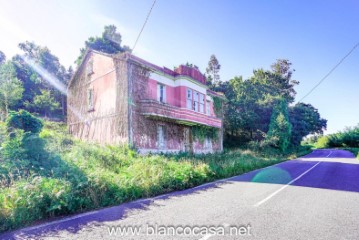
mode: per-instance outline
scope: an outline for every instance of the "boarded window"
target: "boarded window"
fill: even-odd
[[[164,149],[165,147],[165,127],[162,125],[158,125],[157,128],[157,144],[159,149]]]
[[[206,137],[205,140],[204,144],[204,148],[208,150],[212,150],[212,139],[208,137]]]
[[[88,89],[87,93],[88,105],[88,110],[94,110],[94,92],[93,88],[89,88],[91,89]]]

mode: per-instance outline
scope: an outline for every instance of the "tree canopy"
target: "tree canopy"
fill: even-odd
[[[225,127],[225,143],[229,146],[236,146],[247,143],[251,141],[262,141],[266,139],[267,133],[273,137],[274,129],[270,130],[270,126],[275,124],[273,113],[279,98],[287,104],[289,122],[292,126],[292,132],[289,142],[291,146],[298,146],[303,138],[309,134],[320,133],[326,128],[326,120],[321,118],[317,109],[310,105],[306,104],[297,104],[293,107],[289,107],[289,104],[293,103],[296,95],[295,86],[300,83],[292,78],[293,71],[291,68],[292,63],[288,60],[284,59],[279,59],[272,65],[270,70],[258,69],[254,70],[252,76],[246,80],[241,77],[235,77],[228,82],[223,82],[212,89],[224,92],[228,101],[226,106],[224,123]],[[287,114],[283,114],[285,118],[280,121],[287,121]]]
[[[45,90],[52,97],[43,100],[51,101],[54,100],[56,104],[61,106],[61,108],[52,108],[52,110],[46,113],[49,116],[56,116],[64,119],[66,112],[66,97],[51,81],[41,74],[30,64],[24,60],[25,58],[30,59],[35,64],[42,68],[64,86],[66,86],[73,73],[72,68],[66,69],[60,62],[58,57],[53,54],[47,47],[43,47],[32,42],[27,41],[19,44],[19,47],[22,51],[22,55],[16,55],[11,59],[15,66],[17,78],[21,81],[25,90],[20,103],[17,107],[17,109],[24,109],[28,111],[42,114],[44,111],[39,109],[39,107],[34,104],[36,96],[42,95]]]
[[[128,51],[130,52],[132,50],[127,46],[122,46],[122,37],[120,33],[117,30],[116,26],[112,25],[108,25],[104,27],[104,30],[101,37],[95,36],[97,37],[91,37],[86,41],[85,42],[85,48],[81,48],[80,51],[80,55],[76,61],[77,64],[80,64],[84,55],[86,51],[86,49],[91,49],[110,54],[114,54],[116,53]]]
[[[3,113],[0,115],[6,116],[8,115],[10,107],[13,107],[22,98],[22,94],[24,90],[21,83],[17,78],[16,75],[16,71],[14,65],[9,61],[5,63],[0,65],[0,111]]]

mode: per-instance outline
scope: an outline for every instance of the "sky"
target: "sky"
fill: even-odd
[[[261,68],[268,69],[276,59],[288,59],[293,63],[294,73],[293,78],[301,83],[296,87],[297,93],[296,102],[306,95],[350,50],[359,40],[359,0],[245,0],[157,0],[155,7],[133,53],[138,56],[157,65],[172,68],[182,63],[190,62],[198,66],[204,72],[211,54],[216,55],[222,67],[220,73],[222,80],[228,80],[236,76],[250,77],[255,69]],[[10,58],[19,51],[17,44],[28,40],[49,48],[60,60],[65,67],[73,65],[86,39],[91,36],[100,36],[105,25],[114,24],[122,35],[123,44],[132,48],[145,20],[153,1],[147,0],[0,0],[0,49]],[[328,127],[326,133],[332,133],[343,129],[347,126],[356,126],[359,122],[359,47],[315,90],[302,101],[311,104],[318,109],[322,117],[328,120]]]

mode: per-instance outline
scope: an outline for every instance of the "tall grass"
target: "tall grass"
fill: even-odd
[[[58,123],[45,122],[45,127],[35,140],[43,145],[36,147],[30,145],[32,151],[30,155],[27,151],[28,142],[4,136],[4,132],[0,132],[3,150],[0,156],[0,232],[24,226],[43,219],[85,211],[118,204],[128,201],[192,187],[207,182],[240,174],[277,163],[295,155],[281,155],[265,151],[260,153],[249,150],[235,150],[217,154],[193,156],[184,153],[175,155],[151,155],[143,156],[139,155],[133,150],[126,147],[102,146],[82,142],[72,139],[66,132],[66,126]],[[304,149],[301,154],[307,153],[309,149]]]

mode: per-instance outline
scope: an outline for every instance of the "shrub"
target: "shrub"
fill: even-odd
[[[11,132],[12,127],[13,128],[20,129],[24,130],[24,132],[30,132],[35,134],[40,132],[43,126],[43,124],[41,120],[35,117],[28,112],[24,110],[21,110],[17,112],[13,111],[10,111],[9,115],[6,121],[6,124],[9,132]]]

